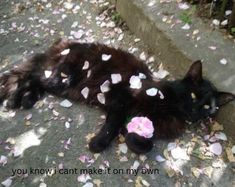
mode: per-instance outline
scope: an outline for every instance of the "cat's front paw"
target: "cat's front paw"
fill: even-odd
[[[148,152],[150,152],[153,147],[153,143],[151,139],[145,138],[135,133],[127,133],[125,137],[125,140],[127,145],[129,149],[137,154],[144,154]]]
[[[107,143],[106,137],[96,136],[93,138],[92,138],[89,144],[89,149],[90,151],[95,153],[99,153],[106,149],[108,147],[109,143],[108,141]]]

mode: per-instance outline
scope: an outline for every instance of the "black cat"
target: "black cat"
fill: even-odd
[[[107,112],[107,116],[106,121],[98,134],[93,138],[89,144],[90,151],[99,152],[103,151],[118,134],[122,129],[126,130],[125,125],[130,117],[141,116],[148,117],[153,123],[155,130],[154,134],[159,138],[170,138],[175,137],[181,133],[185,126],[185,121],[195,122],[215,115],[220,107],[235,98],[233,94],[218,91],[210,82],[202,78],[202,65],[200,61],[194,62],[183,79],[174,81],[161,81],[157,82],[153,80],[151,73],[146,65],[129,53],[99,44],[87,44],[69,40],[58,40],[44,53],[34,55],[31,59],[8,72],[4,74],[0,77],[0,100],[7,100],[7,107],[12,108],[31,108],[39,98],[40,99],[45,91],[63,97],[93,105],[98,105]],[[145,153],[151,150],[153,145],[153,138],[145,138],[134,133],[126,133],[126,143],[131,150],[137,153]]]

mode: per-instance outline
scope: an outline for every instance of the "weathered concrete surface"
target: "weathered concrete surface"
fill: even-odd
[[[176,1],[140,0],[116,0],[115,2],[117,10],[126,22],[130,29],[145,42],[160,59],[167,68],[174,72],[174,76],[182,76],[189,65],[194,61],[199,59],[203,60],[204,73],[219,89],[231,92],[235,94],[235,44],[233,39],[228,39],[226,35],[214,29],[193,14],[190,16],[191,26],[190,30],[184,30],[181,28],[185,23],[180,22],[180,18],[184,12],[194,11],[192,6],[189,10],[180,10]],[[223,109],[218,117],[219,121],[225,125],[225,131],[235,139],[235,101]],[[228,61],[227,65],[220,64],[220,60],[224,58]],[[210,46],[216,46],[216,50],[209,49]]]
[[[11,186],[20,187],[32,187],[37,186],[61,187],[82,186],[86,183],[78,182],[77,178],[81,174],[58,174],[58,168],[78,169],[87,168],[102,168],[109,163],[111,169],[129,169],[137,160],[140,164],[139,169],[144,167],[159,170],[159,174],[132,175],[128,174],[96,174],[90,175],[91,179],[86,182],[92,182],[96,186],[98,178],[102,182],[101,186],[108,187],[112,186],[119,187],[135,186],[140,187],[138,180],[140,176],[154,187],[177,186],[220,186],[231,187],[234,183],[234,164],[229,159],[224,149],[233,147],[230,141],[219,141],[223,146],[223,152],[220,157],[211,155],[207,160],[198,159],[198,154],[190,154],[190,160],[173,159],[170,152],[164,151],[169,141],[176,142],[185,148],[194,145],[201,147],[210,145],[202,140],[206,132],[200,128],[196,131],[193,127],[176,140],[163,141],[159,140],[155,142],[154,150],[145,155],[147,160],[130,152],[117,154],[118,146],[121,140],[117,138],[108,149],[97,157],[88,150],[86,137],[91,133],[97,132],[103,122],[102,111],[75,103],[72,107],[67,109],[58,105],[62,99],[56,98],[46,95],[33,109],[29,110],[6,111],[2,106],[0,110],[0,156],[5,155],[9,160],[3,167],[0,163],[0,183],[12,175],[12,169],[28,169],[28,176],[13,176]],[[79,5],[80,9],[73,14],[71,10],[61,9],[65,7],[62,1],[58,2],[46,0],[40,1],[18,1],[6,0],[0,2],[0,49],[1,71],[9,69],[12,64],[16,64],[22,62],[22,57],[31,52],[37,52],[47,48],[50,43],[60,36],[68,37],[72,35],[71,31],[83,30],[86,34],[82,35],[81,40],[88,41],[92,40],[107,43],[127,50],[132,47],[131,51],[137,51],[134,55],[139,55],[143,50],[148,57],[148,50],[142,42],[134,43],[135,36],[128,31],[123,32],[119,29],[105,26],[101,27],[101,22],[109,23],[109,17],[98,16],[102,10],[109,6],[106,2],[100,0],[98,4],[91,0],[73,1],[74,6]],[[30,168],[41,169],[55,168],[57,173],[50,175],[36,174],[30,173]],[[95,162],[89,167],[78,159],[84,155],[88,156]],[[167,161],[160,163],[155,161],[156,154],[167,157]],[[192,168],[197,168],[200,173],[197,179],[192,172]],[[78,21],[78,25],[71,29],[74,21]],[[33,119],[24,120],[31,113]],[[70,127],[64,122],[72,120]],[[15,158],[13,153],[20,155]],[[126,162],[120,162],[121,157]],[[59,114],[52,110],[52,106]],[[161,61],[156,57],[156,62]],[[170,164],[172,169],[168,168]],[[123,40],[121,39],[124,32]]]

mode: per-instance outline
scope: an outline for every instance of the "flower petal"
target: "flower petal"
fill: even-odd
[[[82,89],[81,92],[81,93],[85,99],[87,99],[89,94],[89,89],[90,88],[86,87]]]
[[[89,67],[89,62],[87,61],[85,61],[83,66],[82,69],[83,70],[87,70]]]
[[[0,183],[5,187],[10,187],[12,183],[12,178],[10,177],[8,178],[2,182]]]
[[[60,53],[60,54],[64,56],[65,55],[69,54],[70,53],[70,49],[69,48],[64,50]]]
[[[91,180],[91,178],[89,174],[83,174],[79,176],[78,175],[77,180],[78,182],[85,183],[89,180]]]
[[[7,164],[7,160],[8,160],[6,156],[2,155],[0,157],[0,165],[1,163],[3,167],[5,164]]]
[[[146,89],[146,94],[149,96],[156,96],[157,95],[158,89],[156,88],[151,88],[147,90]]]
[[[135,89],[139,89],[143,86],[142,85],[141,79],[137,76],[133,75],[133,77],[132,75],[129,81],[130,85],[130,88]]]
[[[103,93],[98,93],[97,96],[98,101],[102,104],[105,104],[105,97]]]
[[[163,161],[167,160],[160,155],[157,155],[155,159],[157,160],[155,161],[161,162],[165,162]]]
[[[122,81],[122,77],[121,74],[111,74],[111,79],[113,84],[117,84]]]
[[[227,141],[227,137],[223,132],[219,132],[214,135],[217,139],[219,139],[225,141]]]
[[[121,143],[123,144],[119,144],[119,148],[120,152],[124,153],[125,155],[127,153],[128,149],[127,145],[125,144],[127,143]]]
[[[182,147],[177,146],[177,147],[171,150],[171,153],[172,157],[176,159],[189,160],[189,156],[187,155],[186,150],[181,148]]]
[[[72,105],[72,103],[68,100],[67,99],[63,100],[61,103],[60,101],[60,106],[67,108],[71,107]]]
[[[209,150],[216,155],[218,155],[218,156],[222,154],[222,147],[220,143],[214,143],[209,146]]]
[[[111,59],[112,55],[104,54],[102,54],[102,59],[103,61],[107,61]]]
[[[45,77],[48,78],[52,75],[52,71],[48,70],[45,70],[44,73]]]
[[[110,81],[108,80],[106,80],[100,87],[101,92],[104,93],[109,91],[110,89],[109,85],[110,87]]]

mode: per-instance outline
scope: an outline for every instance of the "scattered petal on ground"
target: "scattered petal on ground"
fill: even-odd
[[[128,149],[126,143],[121,143],[123,144],[119,144],[119,148],[120,152],[126,154]]]
[[[157,155],[156,157],[156,161],[161,162],[165,162],[163,161],[167,160],[160,155]]]
[[[5,187],[10,187],[12,183],[12,178],[10,177],[5,180],[0,183]]]
[[[216,155],[221,155],[222,153],[222,147],[220,143],[214,143],[209,146],[209,150]]]
[[[4,166],[5,165],[6,165],[8,160],[6,156],[2,155],[0,157],[0,165]]]
[[[173,158],[178,159],[189,160],[189,156],[187,155],[186,150],[181,148],[182,147],[177,146],[177,147],[172,149],[171,152]]]
[[[60,106],[67,108],[69,108],[73,105],[72,104],[69,100],[66,99],[64,100],[61,102],[60,101]]]

